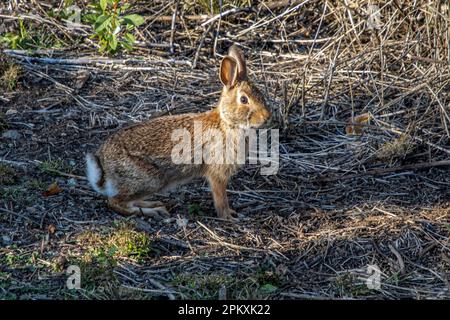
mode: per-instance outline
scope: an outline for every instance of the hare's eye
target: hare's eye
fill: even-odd
[[[240,102],[243,104],[247,104],[248,102],[248,98],[245,96],[241,96],[240,98]]]

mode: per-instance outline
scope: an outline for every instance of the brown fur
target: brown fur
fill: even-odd
[[[109,199],[109,207],[122,214],[135,214],[139,201],[148,198],[154,193],[184,182],[196,177],[204,177],[209,181],[213,195],[216,210],[220,218],[231,218],[232,211],[228,204],[226,189],[229,178],[238,170],[238,165],[232,164],[173,164],[171,154],[174,144],[171,139],[172,132],[176,129],[185,128],[194,138],[194,121],[200,121],[204,131],[208,129],[217,129],[225,135],[233,128],[261,127],[270,117],[270,112],[265,105],[264,98],[254,85],[247,79],[247,71],[239,68],[246,68],[244,58],[238,49],[233,46],[225,58],[226,63],[222,63],[220,73],[224,87],[217,107],[210,111],[197,114],[190,113],[186,114],[156,118],[146,122],[130,126],[119,131],[111,136],[100,148],[96,154],[98,164],[102,172],[98,187],[102,186],[107,179],[113,181],[119,194]],[[238,98],[243,94],[249,99],[247,104],[240,103]]]

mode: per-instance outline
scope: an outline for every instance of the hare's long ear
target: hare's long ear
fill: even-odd
[[[222,60],[220,67],[220,79],[223,85],[229,88],[235,85],[237,80],[238,65],[235,59],[229,56],[225,56]]]
[[[236,45],[232,45],[229,49],[228,55],[235,59],[237,62],[238,66],[238,70],[237,79],[240,80],[246,80],[247,78],[247,69],[246,65],[245,58],[242,52]]]

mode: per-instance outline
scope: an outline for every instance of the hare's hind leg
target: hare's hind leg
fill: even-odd
[[[163,217],[166,218],[170,215],[163,203],[159,201],[154,201],[138,200],[133,202],[133,206],[139,208],[142,214],[146,216],[152,217],[159,218]]]
[[[110,208],[119,213],[126,216],[133,215],[146,216],[159,219],[166,218],[169,214],[167,210],[161,202],[157,201],[151,201],[123,199],[119,197],[108,198],[108,204]]]
[[[129,203],[130,205],[130,202],[123,199],[119,199],[118,197],[112,197],[108,198],[108,207],[113,210],[122,215],[126,216],[135,214],[131,209]]]

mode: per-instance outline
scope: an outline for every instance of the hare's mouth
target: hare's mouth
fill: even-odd
[[[265,122],[261,122],[261,123],[254,126],[251,128],[258,129],[263,129],[268,128],[268,121],[263,121]]]
[[[246,124],[241,126],[243,127],[251,129],[257,129],[261,128],[266,124],[266,120],[264,119],[258,119],[258,117],[254,117],[254,112],[250,111],[247,115]]]
[[[240,127],[242,129],[258,129],[265,128],[267,124],[265,121],[264,122],[258,123],[251,123],[241,124]]]
[[[251,123],[250,124],[251,128],[258,129],[266,128],[269,124],[269,119],[264,119],[266,118],[261,119],[260,117],[259,121],[254,121]]]

